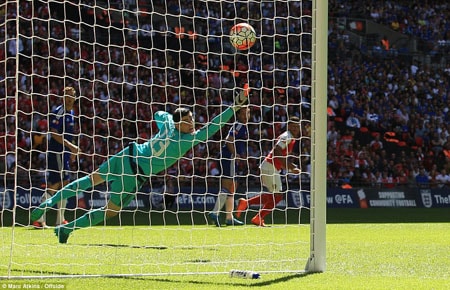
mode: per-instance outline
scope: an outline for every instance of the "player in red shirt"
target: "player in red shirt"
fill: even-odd
[[[249,205],[261,204],[263,206],[251,221],[254,225],[265,227],[264,219],[284,197],[282,189],[281,171],[284,170],[290,173],[300,174],[300,170],[294,163],[289,160],[289,156],[293,149],[296,141],[300,136],[300,121],[298,117],[291,117],[287,124],[287,131],[283,133],[278,137],[275,145],[271,151],[260,165],[261,179],[262,185],[271,193],[265,193],[253,197],[249,199],[239,199],[236,216],[240,217],[241,213],[248,208]]]

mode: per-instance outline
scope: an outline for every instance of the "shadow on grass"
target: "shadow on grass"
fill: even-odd
[[[154,250],[167,250],[171,248],[167,246],[145,246],[135,245],[117,244],[103,243],[101,244],[70,244],[72,245],[76,245],[86,247],[104,247],[121,248],[142,249],[147,250],[145,249]],[[179,246],[175,247],[179,250],[196,250],[199,248],[191,246],[186,246],[178,247]],[[202,250],[205,251],[217,251],[217,249],[216,248],[208,247],[203,247]],[[191,262],[196,262],[194,261],[188,261]]]
[[[287,282],[291,280],[296,279],[315,274],[319,274],[321,273],[305,272],[303,273],[291,274],[277,278],[271,279],[259,279],[251,280],[255,282],[251,284],[247,283],[239,283],[239,278],[230,278],[230,282],[210,281],[212,282],[207,281],[191,280],[172,279],[156,277],[122,277],[118,276],[110,277],[108,278],[117,279],[128,279],[144,281],[152,281],[162,283],[173,284],[171,283],[180,284],[191,284],[192,286],[197,285],[203,285],[201,286],[210,285],[211,289],[218,286],[231,286],[255,287],[272,286],[279,283]],[[281,272],[280,275],[284,275]]]
[[[18,277],[12,276],[11,279],[15,279],[19,280],[26,279],[30,279],[30,277],[28,276],[32,276],[31,274],[35,274],[36,276],[32,278],[35,279],[41,279],[40,276],[42,276],[42,279],[47,279],[53,276],[55,276],[55,280],[56,278],[60,278],[63,276],[67,276],[67,278],[72,277],[77,274],[64,272],[60,272],[52,270],[53,271],[32,270],[27,269],[25,272],[23,269],[11,269],[11,272],[16,273],[18,273],[22,275],[22,277]],[[24,275],[26,274],[24,273],[28,273],[31,275]]]
[[[281,277],[270,279],[254,279],[251,284],[244,282],[240,283],[238,278],[230,278],[230,282],[210,281],[176,279],[174,274],[173,279],[165,278],[161,278],[161,276],[137,276],[137,277],[125,275],[101,275],[93,277],[88,275],[83,277],[81,273],[79,275],[72,273],[52,271],[32,270],[28,270],[26,271],[29,275],[21,277],[11,277],[11,280],[36,279],[45,279],[78,278],[95,279],[99,278],[132,280],[150,282],[150,281],[171,284],[189,284],[193,286],[198,285],[209,285],[213,288],[219,286],[227,286],[234,287],[232,286],[255,287],[272,286],[281,283],[315,274],[319,274],[321,273],[308,272],[293,274],[286,274],[280,273]],[[10,272],[24,274],[24,269],[12,269]]]
[[[165,250],[169,248],[165,246],[142,246],[134,245],[116,244],[82,244],[83,246],[92,247],[104,247],[123,248],[142,249],[161,250]]]

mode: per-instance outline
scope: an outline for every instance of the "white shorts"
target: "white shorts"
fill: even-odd
[[[281,179],[280,172],[276,170],[272,164],[268,162],[264,161],[263,161],[260,166],[261,180],[262,183],[270,193],[281,193],[282,191],[282,184]]]

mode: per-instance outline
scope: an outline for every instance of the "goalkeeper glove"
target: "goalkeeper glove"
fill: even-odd
[[[238,111],[241,107],[247,103],[248,97],[250,90],[248,83],[246,83],[241,91],[236,93],[234,101],[234,107],[235,111]]]

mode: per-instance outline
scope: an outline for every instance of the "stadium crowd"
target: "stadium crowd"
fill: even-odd
[[[158,110],[172,110],[179,104],[190,104],[195,112],[197,122],[202,123],[213,117],[232,101],[233,90],[249,80],[254,89],[250,98],[252,113],[249,139],[248,162],[241,162],[240,172],[251,180],[257,178],[258,164],[271,148],[273,138],[283,130],[287,117],[295,115],[304,120],[309,120],[310,52],[300,49],[309,46],[311,39],[299,30],[312,31],[309,19],[292,14],[297,10],[307,16],[312,10],[305,1],[246,3],[221,1],[220,5],[198,1],[191,2],[182,7],[175,1],[153,1],[154,9],[181,16],[182,21],[170,22],[165,19],[153,22],[147,30],[136,30],[142,18],[150,19],[149,9],[117,18],[103,14],[115,10],[90,9],[89,0],[72,16],[62,4],[49,7],[43,4],[31,6],[30,1],[19,2],[25,20],[37,14],[40,20],[24,21],[19,29],[22,35],[36,37],[15,39],[15,9],[6,9],[1,26],[0,42],[6,49],[0,51],[0,71],[5,73],[1,80],[0,98],[0,152],[4,172],[12,172],[14,167],[37,182],[42,182],[45,171],[45,133],[48,129],[47,114],[60,103],[60,95],[65,83],[79,88],[78,117],[79,146],[84,151],[74,168],[74,174],[86,174],[132,141],[144,142],[156,131],[151,115]],[[411,58],[393,58],[365,54],[342,37],[343,33],[330,18],[328,81],[328,180],[330,186],[353,185],[391,186],[421,184],[426,180],[426,186],[450,186],[450,63],[445,66],[420,63]],[[427,5],[414,1],[362,1],[330,1],[330,17],[356,17],[371,19],[411,36],[423,38],[432,48],[442,49],[450,39],[449,5],[440,1],[427,1]],[[221,135],[211,141],[198,146],[166,173],[170,176],[181,175],[191,180],[219,175],[218,163]],[[263,35],[282,35],[289,32],[289,37],[262,37],[249,54],[234,52],[220,31],[227,31],[236,19],[260,19],[265,16],[267,21],[250,23]],[[308,171],[309,139],[302,138],[297,149],[303,169]],[[192,16],[196,16],[195,27],[185,26],[186,33],[176,33],[177,25]],[[16,139],[15,100],[16,90],[21,101]],[[15,87],[16,54],[19,50],[19,87]],[[302,123],[303,137],[309,137],[309,121]],[[120,8],[121,1],[109,1],[110,7]],[[124,1],[128,8],[136,7],[136,1]],[[97,26],[79,26],[77,19]],[[64,16],[74,21],[61,21]],[[261,6],[252,10],[252,4]],[[190,29],[199,33],[189,34]],[[293,16],[288,22],[287,15]]]
[[[369,19],[378,23],[385,25],[393,30],[401,33],[408,37],[416,37],[420,42],[421,49],[432,56],[448,54],[450,51],[450,4],[445,1],[406,1],[402,0],[398,1],[375,1],[371,0],[355,1],[330,1],[330,17],[345,17]]]

